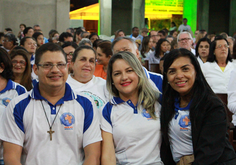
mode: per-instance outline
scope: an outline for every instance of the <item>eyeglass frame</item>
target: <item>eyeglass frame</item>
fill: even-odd
[[[23,66],[26,66],[27,62],[22,60],[18,61],[19,60],[12,60],[12,64],[15,65],[19,64],[18,63]],[[23,61],[24,63],[25,64],[22,63]]]
[[[57,68],[57,69],[61,70],[66,68],[67,64],[68,63],[62,63],[54,64],[50,63],[47,63],[43,64],[37,64],[37,66],[41,66],[43,69],[48,70],[52,70],[55,65]],[[48,65],[50,66],[45,66]]]
[[[227,44],[223,45],[219,44],[221,45],[216,46],[215,49],[222,49],[224,46],[225,49],[229,48],[229,45]]]
[[[179,39],[178,42],[187,41],[191,40],[191,38],[181,38],[183,39]]]

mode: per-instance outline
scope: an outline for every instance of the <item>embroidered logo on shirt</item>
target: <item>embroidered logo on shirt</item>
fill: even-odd
[[[189,120],[189,115],[185,115],[181,116],[181,117],[179,121],[180,129],[182,130],[186,130],[186,131],[190,129],[186,127],[189,127],[191,125],[190,118]]]
[[[72,124],[76,123],[75,122],[75,119],[73,115],[72,114],[67,112],[68,113],[63,113],[60,118],[61,124],[63,124],[65,126],[65,130],[72,130],[73,128]]]
[[[146,119],[150,120],[153,118],[151,116],[146,109],[143,109],[142,112],[142,116],[148,118]]]
[[[6,106],[8,105],[11,100],[10,98],[3,98],[2,100],[2,104]]]

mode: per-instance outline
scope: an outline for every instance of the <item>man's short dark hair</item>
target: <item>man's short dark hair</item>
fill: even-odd
[[[25,43],[28,38],[29,40],[29,38],[34,40],[36,43],[36,40],[32,37],[25,37],[21,39],[20,44],[20,45],[24,46]]]
[[[62,49],[66,47],[71,46],[75,49],[79,46],[74,42],[66,42],[61,46],[62,48]]]
[[[48,51],[53,52],[60,52],[64,55],[66,63],[67,61],[66,55],[63,50],[58,44],[50,43],[45,43],[47,44],[43,44],[39,49],[38,48],[35,54],[35,64],[38,65],[43,54]]]
[[[64,39],[70,37],[74,38],[73,37],[72,34],[68,32],[64,32],[60,34],[59,39],[60,42],[64,42]]]
[[[138,29],[138,27],[133,27],[132,30],[133,31],[136,29]]]
[[[24,36],[27,34],[30,29],[34,29],[31,27],[26,27],[23,32]]]
[[[187,18],[184,18],[182,19],[187,21]]]
[[[159,30],[161,31],[157,32],[163,34],[164,37],[165,35],[166,34],[164,30]]]
[[[12,29],[10,28],[5,28],[5,31],[10,32],[8,31],[12,32]]]

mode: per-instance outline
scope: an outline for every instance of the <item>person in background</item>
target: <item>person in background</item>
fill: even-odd
[[[4,33],[2,32],[0,32],[0,47],[3,47],[3,43],[4,41],[2,40],[6,39],[4,37]]]
[[[229,44],[229,47],[230,51],[232,57],[233,55],[233,48],[235,40],[233,37],[229,36],[228,36],[227,40]]]
[[[81,39],[84,38],[89,38],[90,34],[90,33],[86,31],[82,31],[84,32],[81,32],[80,37],[81,35]]]
[[[196,56],[200,65],[200,66],[207,61],[209,54],[209,53],[211,42],[208,38],[201,38],[198,42],[196,46]]]
[[[31,27],[26,27],[23,31],[24,37],[32,37],[32,36],[34,33],[34,29]]]
[[[170,51],[178,48],[178,45],[177,38],[173,38],[175,39],[172,41],[170,45],[171,47]]]
[[[165,165],[188,165],[193,164],[203,165],[218,164],[231,165],[236,164],[236,155],[234,150],[228,139],[227,128],[227,117],[224,105],[218,97],[214,93],[208,84],[204,77],[199,64],[195,56],[188,50],[181,48],[172,51],[166,55],[164,62],[163,89],[163,99],[160,120],[161,118],[161,129],[163,137],[161,151],[161,159]]]
[[[158,32],[159,37],[160,35],[160,39],[165,39],[166,38],[166,34],[164,30],[161,30],[159,31]]]
[[[80,27],[76,29],[76,32],[74,36],[74,43],[75,41],[78,46],[79,42],[82,40],[81,33],[84,31],[80,28],[82,27]]]
[[[177,37],[178,47],[179,48],[184,48],[190,51],[195,55],[195,51],[192,47],[193,43],[193,40],[191,34],[189,32],[183,31],[185,32],[180,32]]]
[[[96,40],[100,38],[99,37],[97,33],[91,33],[89,37],[89,39],[92,43]]]
[[[17,37],[19,38],[20,41],[24,36],[23,32],[26,27],[26,25],[24,24],[20,24],[19,26],[20,30]]]
[[[191,32],[191,28],[188,24],[187,26],[187,18],[183,18],[183,24],[180,25],[178,29],[179,32],[188,31],[186,32]]]
[[[103,138],[102,145],[102,152],[101,163],[104,165],[129,164],[148,164],[163,165],[163,164],[160,158],[161,133],[160,128],[160,116],[159,116],[161,105],[158,103],[159,91],[151,85],[146,76],[142,66],[138,59],[130,52],[119,52],[111,57],[108,67],[106,85],[109,92],[113,97],[103,108],[101,121],[102,137]]]
[[[105,41],[100,42],[97,47],[97,65],[96,65],[94,74],[96,77],[100,77],[104,79],[106,79],[107,75],[107,71],[108,63],[112,55],[111,42],[109,41],[103,40]]]
[[[60,40],[61,44],[64,44],[64,42],[73,42],[73,37],[71,33],[67,32],[62,32],[64,33],[61,33],[59,37],[59,42]]]
[[[173,31],[170,31],[170,35],[174,37],[175,38],[177,38],[178,34],[179,33],[175,30],[171,30]]]
[[[137,27],[133,27],[132,30],[132,34],[130,35],[130,39],[131,37],[134,41],[138,39],[142,41],[143,37],[143,36],[139,34],[139,28]]]
[[[49,33],[49,37],[48,42],[54,43],[58,43],[59,41],[59,33],[55,30],[51,30]]]
[[[177,28],[175,22],[171,22],[171,26],[169,30],[170,31],[177,30]]]
[[[0,101],[0,117],[1,117],[11,100],[20,95],[26,92],[26,90],[24,87],[17,83],[12,81],[14,78],[12,70],[12,63],[7,51],[2,48],[0,48]],[[3,165],[4,165],[5,159],[3,162],[3,149],[2,142],[0,139],[0,164]]]
[[[23,50],[24,49],[20,49],[16,50],[14,48],[12,52],[11,50],[10,56],[13,66],[12,70],[13,72],[14,78],[14,82],[16,82],[22,85],[23,86],[29,91],[32,89],[31,70],[31,66],[29,58],[28,59],[29,55],[28,52]]]
[[[44,44],[44,37],[42,33],[40,32],[35,32],[32,37],[36,40],[37,45],[37,49]]]
[[[3,47],[9,54],[11,51],[18,43],[17,44],[17,39],[14,34],[8,33],[4,35],[3,46]]]
[[[170,45],[171,43],[174,39],[175,38],[171,35],[169,35],[165,38],[169,41]]]
[[[97,52],[97,47],[99,43],[103,41],[102,39],[97,39],[97,41],[96,39],[92,45],[93,49]],[[90,40],[90,42],[91,42],[91,41]]]
[[[96,53],[92,47],[91,46],[83,45],[84,46],[80,46],[75,50],[71,65],[74,72],[68,76],[67,82],[71,87],[74,91],[83,93],[84,94],[92,98],[94,101],[98,109],[101,111],[103,109],[101,109],[104,105],[108,99],[108,96],[106,88],[106,81],[100,77],[95,77],[94,75],[96,59]]]
[[[153,47],[153,39],[149,36],[147,36],[143,38],[141,52],[142,63],[144,66],[144,60],[146,60],[150,55],[151,54],[155,53],[154,52]]]
[[[159,64],[160,62],[160,60],[168,50],[168,48],[170,44],[168,40],[164,39],[160,39],[157,43],[155,51],[155,53],[151,54],[150,55],[147,59],[148,59],[150,65],[151,64]],[[149,69],[151,69],[150,67],[149,65]]]
[[[144,37],[148,36],[148,34],[149,30],[146,28],[142,28],[141,31],[141,35]]]
[[[78,46],[87,45],[87,46],[91,46],[92,48],[93,43],[91,42],[92,41],[87,38],[82,38],[82,40],[80,41]],[[99,40],[98,38],[97,40]],[[96,40],[95,39],[95,41],[96,41]]]
[[[219,35],[215,37],[215,39],[211,44],[209,55],[207,62],[202,65],[202,70],[205,77],[209,85],[216,94],[226,94],[227,92],[227,86],[229,82],[230,76],[231,71],[235,68],[234,64],[232,62],[232,56],[231,58],[228,42],[225,38]]]
[[[4,34],[10,33],[13,34],[13,32],[11,28],[5,28],[4,30]]]
[[[160,36],[159,36],[157,31],[151,30],[153,31],[150,31],[149,35],[153,40],[153,47],[155,50],[156,44],[160,38]]]
[[[73,37],[75,32],[74,28],[67,28],[66,31],[67,32],[71,33]]]
[[[66,42],[61,46],[66,55],[67,59],[67,64],[69,65],[68,68],[69,73],[73,73],[72,65],[71,64],[73,57],[73,56],[75,49],[79,46],[74,42]]]

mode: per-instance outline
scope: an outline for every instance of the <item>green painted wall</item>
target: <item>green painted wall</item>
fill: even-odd
[[[187,23],[191,28],[192,32],[194,33],[197,28],[197,0],[183,0],[183,18],[187,18],[188,22]]]

